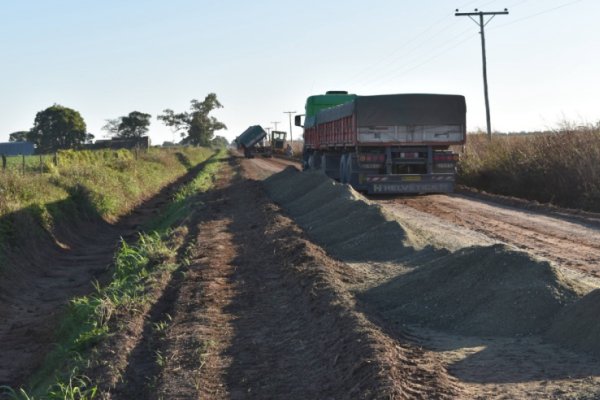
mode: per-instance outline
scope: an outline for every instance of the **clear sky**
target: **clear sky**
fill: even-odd
[[[230,128],[221,133],[231,140],[250,125],[272,126],[272,121],[280,121],[278,128],[288,130],[287,111],[303,111],[305,97],[331,90],[346,90],[360,95],[414,92],[463,94],[467,97],[469,130],[486,127],[481,72],[481,51],[477,25],[465,17],[454,17],[454,9],[498,11],[508,7],[511,15],[495,17],[486,28],[492,127],[503,132],[551,128],[562,118],[592,123],[600,119],[600,0],[428,0],[410,1],[388,0],[256,0],[252,1],[162,0],[3,0],[0,15],[0,141],[8,140],[8,133],[31,128],[36,112],[56,103],[78,110],[97,139],[105,135],[101,130],[106,119],[121,116],[135,110],[153,114],[150,136],[155,144],[173,138],[171,131],[154,118],[164,109],[187,110],[191,99],[200,99],[214,91],[225,107],[213,114]]]

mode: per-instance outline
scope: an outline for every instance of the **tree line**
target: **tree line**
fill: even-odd
[[[36,114],[33,127],[29,130],[14,132],[9,135],[9,141],[14,142],[25,141],[35,143],[38,153],[45,153],[63,149],[80,148],[94,139],[94,135],[88,132],[85,121],[77,110],[55,104]],[[220,147],[229,144],[223,136],[215,136],[216,131],[226,129],[226,125],[209,114],[213,111],[223,107],[215,93],[209,93],[202,102],[195,99],[191,100],[190,110],[177,113],[170,109],[166,109],[156,118],[181,136],[180,144],[199,146],[211,146]],[[152,115],[137,111],[132,111],[128,115],[106,120],[106,124],[102,128],[110,137],[119,138],[138,138],[143,136],[149,131]]]

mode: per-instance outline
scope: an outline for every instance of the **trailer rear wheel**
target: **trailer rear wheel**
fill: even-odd
[[[353,182],[353,173],[356,168],[353,164],[357,163],[356,162],[355,158],[352,154],[348,154],[346,158],[345,167],[345,183],[352,184]]]
[[[308,169],[310,170],[314,170],[315,166],[315,163],[314,156],[312,153],[308,158]]]
[[[339,167],[340,173],[340,182],[342,183],[346,183],[346,163],[347,155],[345,154],[343,154],[340,159],[340,169]]]

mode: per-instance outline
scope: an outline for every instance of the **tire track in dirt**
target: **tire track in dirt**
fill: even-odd
[[[380,200],[380,204],[400,211],[404,205],[445,220],[462,227],[479,232],[489,237],[512,245],[555,262],[559,265],[575,269],[596,277],[600,277],[600,233],[592,224],[588,226],[580,222],[575,222],[545,215],[541,213],[521,210],[506,206],[490,204],[477,200],[473,200],[457,195],[446,196],[438,195]]]

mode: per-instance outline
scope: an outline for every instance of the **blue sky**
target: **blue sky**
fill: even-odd
[[[388,0],[296,1],[277,0],[234,1],[174,0],[168,1],[145,0],[3,0],[0,16],[0,47],[3,55],[0,79],[0,141],[7,140],[10,132],[31,128],[36,112],[56,103],[79,110],[92,133],[101,138],[104,121],[136,110],[153,114],[150,136],[155,144],[173,138],[173,133],[154,118],[166,107],[180,112],[188,108],[190,99],[200,99],[214,91],[225,107],[214,114],[230,128],[222,133],[230,140],[250,125],[272,126],[272,121],[280,121],[278,128],[288,130],[287,110],[302,112],[306,96],[332,90],[347,90],[360,95],[415,92],[463,94],[467,97],[469,130],[486,127],[481,72],[481,50],[477,26],[467,18],[453,16],[455,7],[468,12],[476,8],[493,11],[509,8],[510,15],[496,17],[486,28],[492,125],[496,130],[515,131],[554,127],[561,118],[591,123],[600,120],[599,94],[600,90],[600,2],[596,0],[431,0],[409,1]]]

